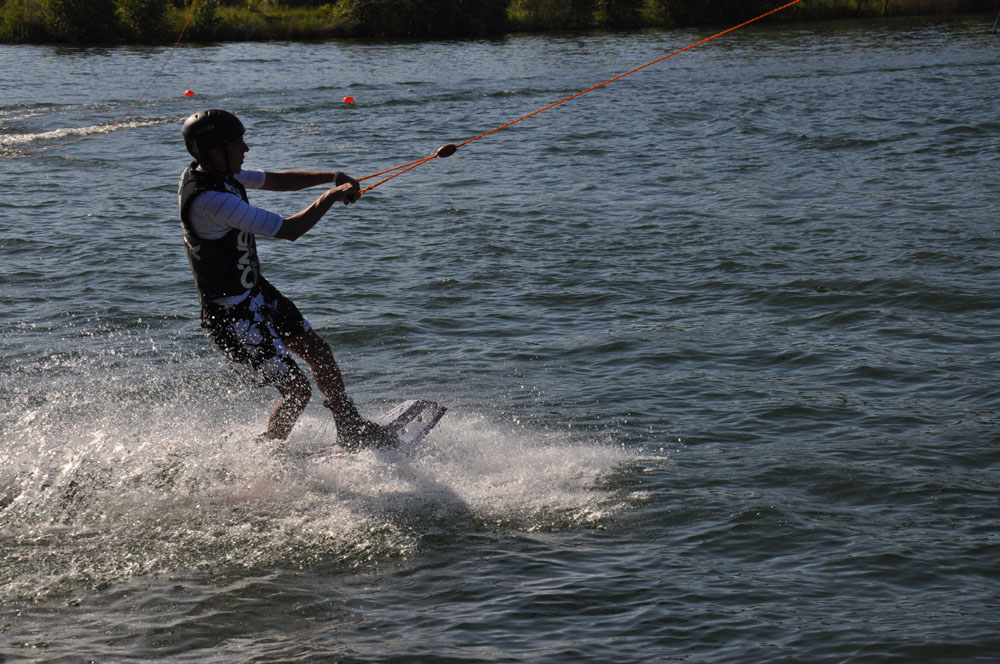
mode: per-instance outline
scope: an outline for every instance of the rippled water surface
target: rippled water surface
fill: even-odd
[[[274,43],[181,47],[138,107],[113,126],[165,62],[169,49],[0,46],[0,153],[0,175],[0,661],[355,662],[989,662],[1000,648],[1000,432],[1000,218],[999,36],[989,34],[991,16],[759,26],[742,29],[489,136],[378,187],[353,206],[336,208],[299,242],[261,241],[263,268],[332,343],[357,401],[370,415],[405,397],[448,403],[450,412],[414,457],[399,459],[369,453],[314,463],[274,455],[256,442],[275,394],[241,387],[202,337],[176,215],[176,182],[187,161],[178,130],[185,116],[204,107],[228,107],[246,121],[251,168],[337,168],[365,176],[457,143],[707,36],[712,30],[516,37],[495,41]],[[291,437],[293,447],[315,449],[334,435],[322,407],[314,402]],[[318,192],[252,193],[253,201],[287,215],[310,204]]]

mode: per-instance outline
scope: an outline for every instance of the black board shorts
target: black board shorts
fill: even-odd
[[[215,305],[203,308],[201,326],[213,344],[245,382],[253,386],[271,385],[282,382],[297,367],[283,340],[307,333],[311,328],[294,303],[263,278],[262,285],[255,289],[241,302],[230,307]]]

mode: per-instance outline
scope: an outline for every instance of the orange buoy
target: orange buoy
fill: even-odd
[[[343,98],[343,103],[348,104],[353,104],[355,103],[355,99],[351,96],[347,96]]]
[[[185,90],[184,95],[186,97],[191,97],[195,95],[194,91],[190,89],[186,89],[188,90]]]

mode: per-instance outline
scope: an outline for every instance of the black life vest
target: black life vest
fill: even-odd
[[[261,283],[260,269],[254,234],[234,228],[221,238],[215,239],[199,238],[194,234],[189,217],[190,206],[197,196],[206,191],[216,191],[234,194],[249,202],[246,190],[235,178],[208,173],[197,169],[195,161],[182,174],[178,189],[180,215],[188,259],[194,275],[202,307],[207,309],[214,300],[241,294]]]

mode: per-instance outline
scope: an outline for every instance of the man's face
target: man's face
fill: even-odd
[[[232,167],[234,174],[239,173],[244,162],[244,155],[248,152],[249,148],[244,139],[241,137],[233,141],[227,146],[229,153],[229,162]]]
[[[213,148],[209,153],[210,167],[217,172],[225,174],[235,174],[239,173],[244,162],[244,155],[250,150],[242,136],[230,142],[226,148]],[[231,169],[227,171],[227,155],[228,157],[228,168]]]

